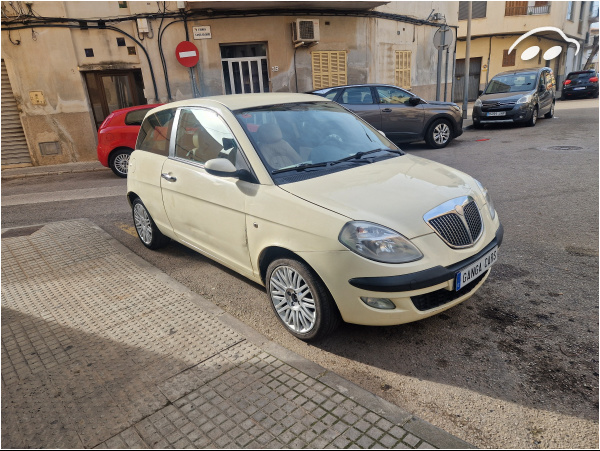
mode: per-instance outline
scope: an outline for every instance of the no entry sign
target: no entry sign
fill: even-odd
[[[182,41],[177,45],[176,50],[176,58],[183,66],[188,67],[193,67],[198,63],[199,59],[199,53],[197,47],[192,42],[186,41]]]

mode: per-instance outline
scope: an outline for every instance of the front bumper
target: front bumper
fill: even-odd
[[[443,265],[429,267],[415,263],[416,270],[403,275],[397,275],[399,266],[368,262],[350,251],[322,253],[308,252],[299,254],[322,278],[332,295],[345,322],[375,326],[384,326],[402,324],[430,317],[466,300],[474,294],[488,277],[490,270],[458,292],[453,288],[456,271],[467,266],[490,251],[493,247],[501,244],[503,236],[503,229],[497,218],[492,223],[485,226],[489,229],[474,248],[461,250],[458,254],[463,254],[464,258],[456,259],[456,251],[446,246],[449,252],[443,252],[438,235],[430,234],[412,241],[429,256],[432,252]],[[362,302],[361,297],[382,298],[389,299],[396,307],[388,310],[374,308]],[[368,277],[358,276],[361,272]],[[426,247],[431,251],[425,252]]]
[[[503,123],[517,123],[529,121],[533,115],[534,109],[533,104],[516,104],[511,108],[489,109],[483,108],[480,106],[474,107],[472,115],[474,122],[482,124]],[[499,113],[505,113],[502,115],[495,115]],[[494,113],[490,117],[489,113]]]

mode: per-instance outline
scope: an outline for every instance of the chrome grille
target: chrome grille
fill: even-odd
[[[450,247],[459,248],[470,247],[477,241],[482,234],[483,230],[483,225],[479,210],[473,198],[469,196],[463,196],[449,201],[433,209],[424,216],[424,219],[429,225]]]
[[[429,221],[437,233],[446,241],[452,245],[457,246],[468,246],[471,242],[470,234],[458,214],[454,213],[449,213],[433,219]]]

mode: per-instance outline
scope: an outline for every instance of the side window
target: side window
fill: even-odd
[[[379,86],[377,89],[380,104],[407,104],[410,98],[410,94],[402,90],[395,88],[391,87]]]
[[[136,149],[143,150],[162,155],[169,156],[169,144],[174,116],[175,110],[170,109],[168,110],[163,110],[148,117],[144,120],[140,129],[136,145]]]
[[[213,111],[202,109],[181,109],[176,134],[175,157],[203,164],[213,158],[225,158],[229,160],[239,169],[248,169],[248,166],[240,153],[238,144],[229,128],[221,117]]]
[[[341,96],[340,103],[345,104],[372,104],[374,103],[370,87],[354,87],[350,88],[346,88]]]
[[[143,120],[149,109],[137,109],[139,110],[135,110],[128,113],[127,114],[124,121],[126,126],[127,125],[137,126],[141,125]]]

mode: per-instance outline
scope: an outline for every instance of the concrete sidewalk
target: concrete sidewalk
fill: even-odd
[[[338,376],[273,343],[141,259],[88,220],[79,220],[2,231],[2,448],[302,448],[463,448],[471,446]]]
[[[16,168],[8,168],[4,169],[0,172],[1,180],[7,180],[46,175],[55,175],[69,173],[76,173],[98,171],[110,171],[110,169],[104,166],[98,161],[87,161],[83,162],[76,162],[53,165],[37,166],[32,166]]]

